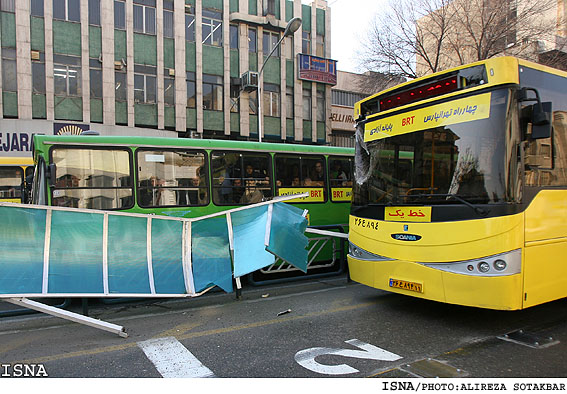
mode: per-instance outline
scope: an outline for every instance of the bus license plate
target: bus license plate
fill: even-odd
[[[423,285],[420,283],[411,282],[400,280],[390,278],[389,282],[389,286],[395,288],[397,288],[406,290],[421,293],[423,293]]]

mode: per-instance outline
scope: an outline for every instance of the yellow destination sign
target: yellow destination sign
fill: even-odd
[[[332,201],[337,202],[349,202],[351,201],[352,193],[352,188],[338,188],[332,187],[331,190],[332,197]]]
[[[384,221],[410,222],[431,222],[431,207],[385,207]]]
[[[308,192],[310,196],[297,198],[286,201],[291,203],[304,202],[324,202],[323,188],[278,188],[278,196],[288,196]]]
[[[364,141],[367,142],[430,128],[489,118],[490,110],[491,93],[486,93],[475,96],[456,100],[400,114],[370,122],[365,125],[365,130]]]

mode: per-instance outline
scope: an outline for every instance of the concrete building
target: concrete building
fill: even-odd
[[[308,6],[297,0],[0,0],[0,36],[1,50],[0,73],[0,131],[5,137],[21,133],[73,133],[91,129],[105,135],[151,135],[177,137],[249,139],[258,141],[257,90],[243,91],[241,76],[248,71],[258,72],[265,58],[282,36],[288,21],[295,17],[302,18],[302,26],[293,35],[284,39],[281,45],[268,60],[259,81],[262,91],[263,141],[329,144],[331,131],[331,87],[336,81],[336,62],[330,59],[331,37],[330,10],[325,0],[315,0]]]

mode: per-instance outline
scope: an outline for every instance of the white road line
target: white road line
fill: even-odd
[[[204,365],[174,337],[168,337],[164,338],[160,338],[139,342],[138,345],[144,352],[148,358],[154,365],[160,374],[165,378],[194,378],[215,377],[214,373]]]

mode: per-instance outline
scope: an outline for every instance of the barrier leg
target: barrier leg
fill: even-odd
[[[124,327],[85,316],[57,308],[24,298],[7,298],[5,301],[21,306],[41,312],[61,318],[96,328],[113,333],[125,338],[129,335],[125,332]]]

